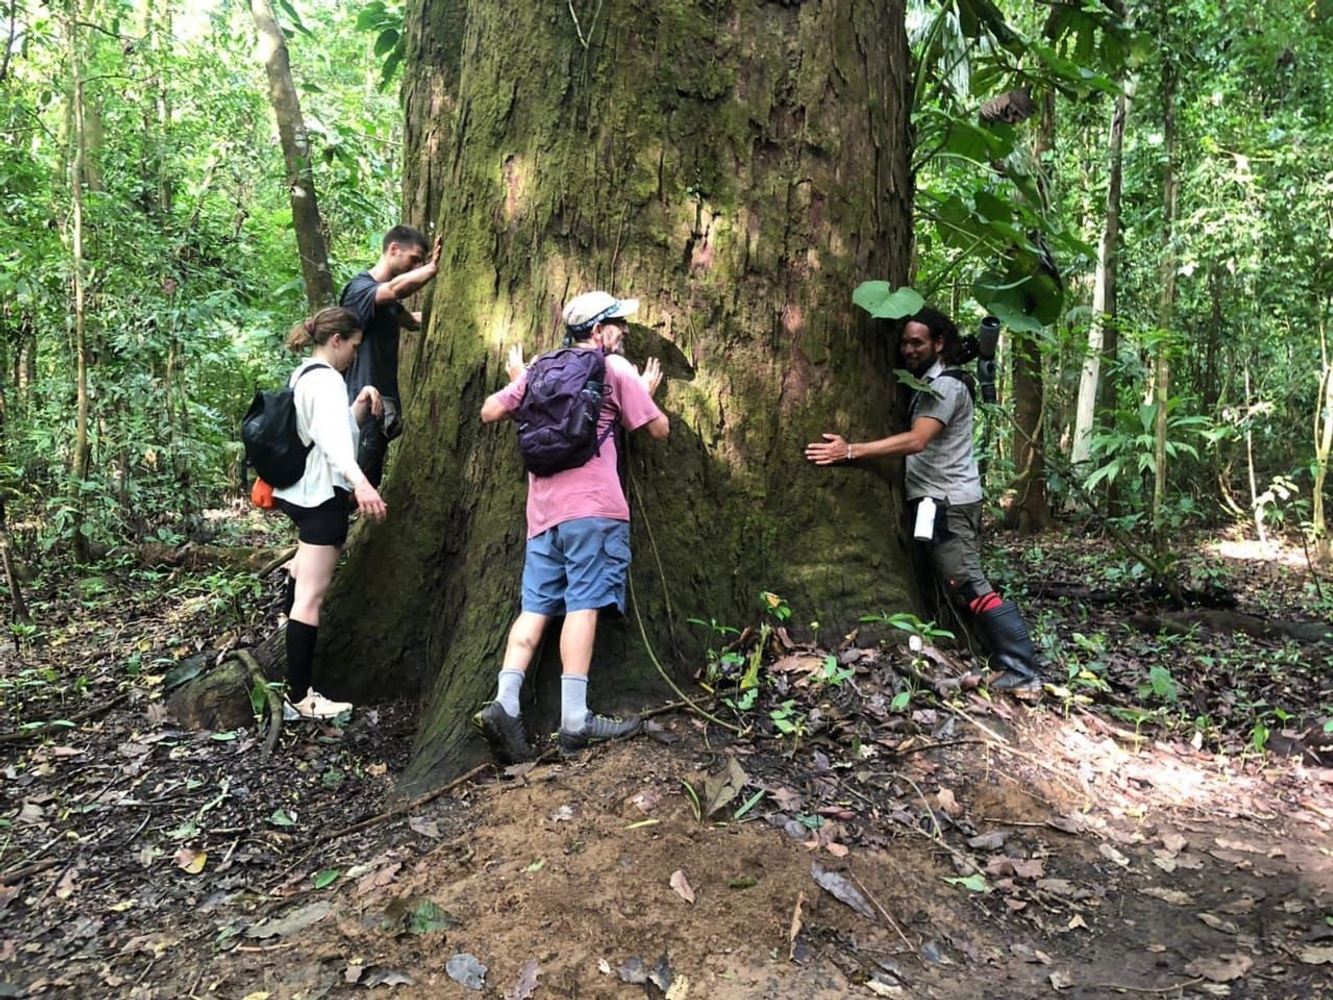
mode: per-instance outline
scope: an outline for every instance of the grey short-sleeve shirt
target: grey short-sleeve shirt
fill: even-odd
[[[919,417],[932,417],[944,425],[943,430],[920,453],[906,457],[906,496],[909,501],[929,496],[955,505],[977,502],[984,498],[973,448],[974,407],[969,391],[961,380],[951,377],[938,377],[945,367],[938,360],[922,377],[936,395],[922,391],[915,394],[910,409],[910,419],[913,423]]]

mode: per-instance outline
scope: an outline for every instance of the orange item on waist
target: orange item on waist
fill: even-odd
[[[274,508],[276,504],[272,485],[257,476],[252,486],[250,497],[254,505],[261,509],[268,510]]]

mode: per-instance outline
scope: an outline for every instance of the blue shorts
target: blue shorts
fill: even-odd
[[[630,560],[629,523],[600,516],[564,521],[527,541],[522,584],[522,611],[557,617],[575,611],[614,608],[621,614],[625,612],[627,579]]]

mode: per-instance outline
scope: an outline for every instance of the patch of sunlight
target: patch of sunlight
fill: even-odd
[[[1221,540],[1211,543],[1204,550],[1218,557],[1237,561],[1258,562],[1273,562],[1289,566],[1304,567],[1306,563],[1305,555],[1303,549],[1297,546],[1286,545],[1278,541],[1261,542],[1256,539],[1241,539],[1237,540]]]

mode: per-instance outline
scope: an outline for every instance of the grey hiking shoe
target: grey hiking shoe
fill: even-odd
[[[641,719],[637,716],[631,716],[625,719],[604,716],[589,712],[584,726],[580,730],[572,731],[561,729],[558,734],[559,749],[563,756],[572,756],[594,743],[606,742],[631,738],[638,733],[641,726]]]
[[[1041,678],[1034,674],[1026,674],[1011,670],[1007,670],[992,676],[987,685],[990,690],[996,692],[1005,692],[1020,698],[1040,696],[1043,690],[1043,684]]]
[[[498,701],[490,701],[472,717],[472,722],[480,731],[498,762],[507,765],[530,760],[536,755],[528,742],[521,718],[511,716]]]

